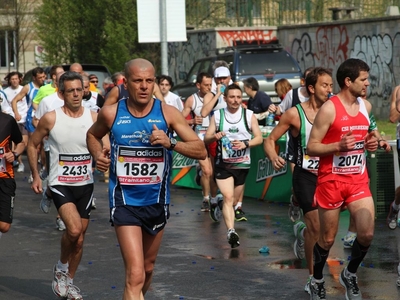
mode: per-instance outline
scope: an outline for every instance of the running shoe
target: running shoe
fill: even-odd
[[[17,172],[20,173],[24,172],[24,165],[25,164],[21,163],[18,165]]]
[[[56,265],[55,265],[53,270],[54,276],[52,283],[52,289],[55,295],[56,295],[63,298],[67,297],[67,291],[68,287],[67,280],[68,275],[60,270],[57,270]]]
[[[239,240],[239,236],[236,232],[235,229],[232,228],[228,230],[227,237],[228,241],[231,246],[231,248],[235,248],[239,246],[240,244]]]
[[[306,292],[309,294],[311,294],[310,283],[311,285],[311,277],[310,275],[305,285],[304,290]]]
[[[357,236],[356,234],[346,234],[346,235],[343,239],[343,247],[346,249],[351,249]]]
[[[47,196],[46,192],[47,188],[43,188],[42,198],[40,202],[40,208],[44,214],[45,213],[48,214],[50,210],[51,204],[51,198]]]
[[[65,223],[63,221],[60,217],[57,217],[56,220],[56,224],[59,231],[65,231],[66,229]]]
[[[201,208],[201,211],[205,212],[209,212],[210,209],[209,204],[209,200],[203,200]]]
[[[210,206],[209,215],[210,213],[210,218],[215,222],[219,222],[221,218],[222,214],[222,213],[218,205],[218,203],[211,203],[210,201],[209,206]]]
[[[70,284],[67,289],[67,294],[66,299],[69,300],[83,300],[83,298],[81,294],[80,295],[80,290],[77,286]]]
[[[355,275],[348,277],[345,276],[345,271],[348,268],[344,268],[346,269],[343,269],[340,275],[339,280],[342,286],[344,286],[346,291],[346,299],[349,300],[353,300],[362,299],[362,296],[358,286],[357,277]]]
[[[92,201],[91,208],[94,209],[96,209],[97,208],[95,202],[96,198],[94,197],[93,196]]]
[[[33,181],[33,177],[31,172],[28,178],[28,183],[32,183]]]
[[[310,284],[310,299],[313,300],[325,300],[326,298],[325,282],[324,281],[320,282],[313,282],[311,279]]]
[[[244,212],[241,208],[242,207],[238,207],[235,211],[235,221],[239,221],[237,222],[243,221],[247,221],[247,219]]]
[[[392,230],[395,230],[397,226],[398,220],[398,210],[395,210],[393,207],[393,201],[390,205],[390,208],[389,213],[387,217],[387,223],[388,227]]]
[[[300,220],[301,214],[301,210],[296,200],[294,200],[294,196],[292,195],[291,194],[290,200],[288,213],[289,217],[292,222],[296,222],[296,221]]]
[[[305,257],[304,243],[304,239],[301,233],[304,228],[306,228],[306,227],[305,223],[301,221],[297,221],[293,227],[295,238],[296,236],[296,239],[294,243],[294,252],[295,256],[299,259],[304,259]]]

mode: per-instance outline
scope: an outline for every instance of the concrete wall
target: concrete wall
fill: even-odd
[[[218,28],[207,30],[198,30],[188,31],[188,41],[184,43],[169,43],[169,71],[175,82],[179,82],[179,71],[189,71],[195,60],[214,54],[216,48],[231,46],[234,41],[240,41],[266,39],[268,40],[278,38],[281,44],[297,59],[302,69],[313,66],[322,66],[331,69],[335,78],[336,71],[340,63],[349,58],[360,58],[370,65],[370,87],[368,93],[368,99],[372,102],[374,114],[381,119],[388,119],[391,92],[394,86],[400,84],[400,29],[399,24],[400,16],[358,20],[343,20],[307,25],[301,25],[255,28]],[[335,92],[339,91],[335,79]]]
[[[313,66],[323,66],[332,70],[335,84],[335,91],[339,91],[335,79],[337,69],[341,62],[349,58],[358,58],[364,60],[370,67],[370,87],[367,95],[373,106],[374,115],[381,119],[388,119],[391,93],[393,88],[400,83],[400,29],[399,25],[400,16],[370,19],[340,21],[307,25],[285,26],[278,28],[278,39],[298,61],[303,69]]]

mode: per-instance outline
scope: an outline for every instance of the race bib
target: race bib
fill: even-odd
[[[229,155],[224,147],[222,147],[222,158],[225,163],[233,163],[250,164],[250,148],[240,149],[233,149],[232,147],[232,153],[230,154]]]
[[[57,176],[59,182],[64,183],[74,183],[87,181],[91,179],[92,169],[92,161],[91,156],[88,152],[87,154],[59,154],[59,161],[58,172]]]
[[[8,171],[6,169],[6,160],[4,156],[5,154],[5,149],[4,147],[0,147],[0,172],[4,172]]]
[[[319,162],[319,157],[311,156],[307,155],[306,153],[306,149],[303,149],[303,154],[304,152],[302,163],[302,168],[312,173],[317,175],[318,174]]]
[[[334,154],[333,156],[332,173],[337,174],[357,174],[362,172],[365,164],[366,159],[365,155],[364,146],[364,141],[356,142],[355,150],[350,151],[346,152],[339,152]]]
[[[157,184],[162,181],[165,161],[164,152],[164,148],[160,147],[155,148],[118,146],[118,156],[116,166],[116,171],[117,177],[121,185],[142,185]]]
[[[200,126],[196,128],[196,132],[199,138],[203,141],[204,141],[204,139],[207,129],[207,127]]]

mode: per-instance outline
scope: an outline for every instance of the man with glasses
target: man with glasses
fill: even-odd
[[[96,88],[97,93],[102,94],[101,90],[98,87],[99,80],[96,74],[89,74],[89,82],[95,86]]]
[[[36,147],[40,144],[44,137],[48,136],[51,160],[48,181],[54,203],[67,228],[61,239],[61,253],[59,261],[54,267],[54,278],[52,284],[53,292],[58,296],[68,299],[81,300],[80,290],[72,283],[82,256],[82,250],[85,235],[89,222],[93,192],[92,159],[86,144],[86,132],[97,118],[97,114],[82,106],[83,91],[83,78],[75,72],[67,72],[60,77],[58,95],[64,102],[63,106],[45,114],[40,121],[28,144],[28,157],[33,176],[32,190],[36,193],[42,193],[42,185],[37,166],[37,154]],[[109,147],[108,140],[103,140],[104,146]]]

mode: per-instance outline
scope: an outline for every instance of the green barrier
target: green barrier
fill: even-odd
[[[246,181],[244,196],[250,197],[262,200],[277,202],[288,202],[291,194],[292,178],[290,167],[288,164],[280,171],[275,171],[271,163],[264,153],[263,145],[251,148],[251,166]],[[201,189],[201,187],[197,185],[195,181],[197,160],[192,159],[185,157],[175,151],[173,154],[173,164],[171,180],[172,184],[179,186],[190,188]],[[276,149],[280,156],[285,157],[286,147],[286,136],[284,136],[276,143]],[[262,136],[266,137],[267,133]]]

